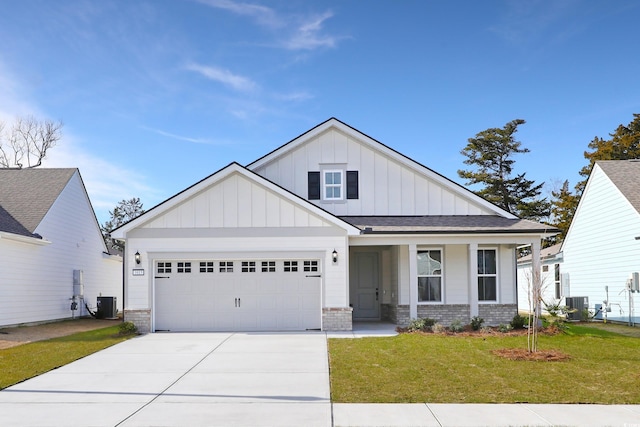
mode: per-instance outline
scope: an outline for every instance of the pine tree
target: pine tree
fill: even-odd
[[[551,223],[557,228],[561,230],[561,232],[553,238],[553,243],[558,243],[563,241],[566,236],[577,207],[580,197],[569,190],[569,181],[565,180],[560,190],[556,191],[552,191]]]
[[[112,211],[109,211],[110,219],[100,226],[106,244],[108,249],[120,252],[124,251],[124,244],[115,240],[110,237],[110,233],[115,229],[144,213],[143,205],[138,197],[127,200],[121,200]]]
[[[550,204],[546,199],[540,196],[544,183],[535,185],[535,181],[526,179],[526,173],[512,176],[514,162],[513,158],[515,154],[526,153],[530,151],[514,138],[518,126],[526,122],[521,119],[517,119],[507,123],[503,128],[490,128],[477,134],[475,138],[469,138],[467,146],[460,153],[468,158],[463,162],[468,165],[475,166],[475,170],[458,170],[459,176],[467,180],[467,185],[481,184],[482,188],[475,192],[505,210],[519,217],[538,221],[550,215]]]
[[[596,161],[601,160],[624,160],[640,158],[640,114],[633,114],[634,118],[627,126],[619,125],[614,133],[610,134],[611,139],[606,140],[595,136],[588,146],[592,151],[585,151],[584,156],[590,163],[580,170],[580,174],[585,179],[576,185],[576,190],[577,194],[581,195],[585,187],[587,180]]]

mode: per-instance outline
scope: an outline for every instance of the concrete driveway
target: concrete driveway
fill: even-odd
[[[23,426],[150,426],[331,426],[331,410],[327,353],[325,333],[236,333],[150,334],[127,341],[40,376],[0,391],[0,425]]]

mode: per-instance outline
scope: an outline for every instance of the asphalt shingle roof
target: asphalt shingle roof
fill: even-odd
[[[547,232],[553,233],[559,231],[553,227],[525,219],[512,219],[491,215],[479,215],[463,216],[458,215],[454,216],[340,216],[341,219],[363,230],[367,233],[406,233],[425,234],[448,233],[506,233]]]
[[[640,211],[640,159],[634,159],[632,160],[617,160],[597,161],[596,163],[616,186],[624,196],[639,213]]]
[[[77,169],[65,168],[45,168],[41,169],[23,169],[19,170],[7,169],[0,169],[0,231],[23,235],[32,236],[35,230],[69,181]]]

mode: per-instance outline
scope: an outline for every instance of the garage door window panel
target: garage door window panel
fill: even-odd
[[[229,261],[221,261],[219,264],[219,272],[222,273],[232,273],[233,271],[234,263]]]
[[[204,262],[200,262],[199,265],[199,269],[200,273],[214,273],[215,270],[213,261],[208,261]]]
[[[284,272],[297,272],[298,270],[298,261],[284,261]]]
[[[241,264],[241,272],[245,273],[256,272],[256,262],[254,261],[243,261]]]
[[[261,272],[276,272],[276,268],[275,261],[262,261],[261,264]]]
[[[164,274],[173,272],[172,271],[172,263],[170,262],[158,262],[157,267],[157,273]]]
[[[177,262],[177,273],[191,273],[191,262]]]

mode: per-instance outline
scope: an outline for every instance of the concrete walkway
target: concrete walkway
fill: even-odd
[[[0,391],[0,426],[243,426],[594,426],[640,427],[640,405],[541,405],[517,404],[331,404],[330,397],[326,337],[348,338],[395,335],[394,328],[385,325],[357,324],[354,333],[234,333],[150,334],[127,341],[45,374]]]

